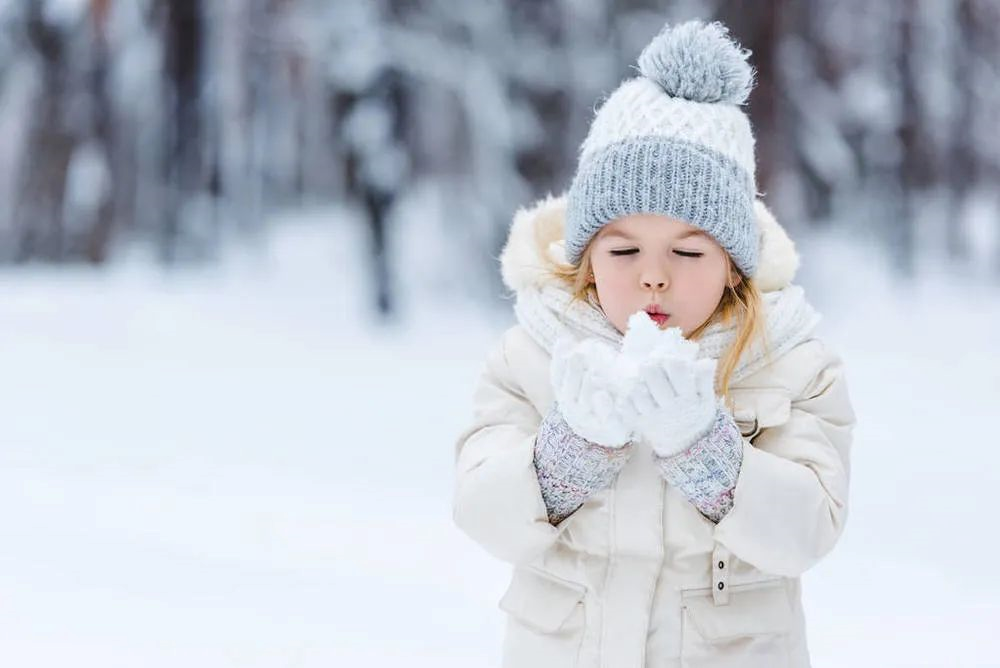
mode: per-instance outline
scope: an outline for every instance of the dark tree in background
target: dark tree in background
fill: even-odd
[[[68,241],[62,223],[62,206],[68,169],[79,131],[72,120],[69,100],[72,96],[74,81],[69,72],[73,58],[69,43],[59,26],[53,24],[44,16],[42,3],[25,0],[23,12],[23,40],[38,64],[38,88],[32,114],[27,128],[28,137],[18,181],[19,196],[14,211],[15,242],[5,249],[4,255],[15,261],[36,257],[56,261],[66,258]]]
[[[403,142],[406,102],[406,96],[401,76],[394,69],[388,68],[380,71],[373,81],[358,93],[343,96],[339,103],[344,121],[340,128],[339,140],[345,145],[348,191],[361,202],[369,231],[371,260],[375,301],[379,313],[387,314],[393,311],[389,249],[388,215],[396,197],[402,190],[409,175],[407,154]]]
[[[94,33],[91,41],[92,57],[88,80],[89,97],[92,103],[90,121],[91,151],[97,151],[96,162],[102,167],[95,167],[103,177],[102,182],[104,186],[98,188],[99,192],[92,192],[91,207],[82,206],[76,203],[64,208],[66,218],[79,217],[71,226],[87,231],[84,255],[89,262],[99,264],[107,259],[114,222],[114,203],[120,191],[118,182],[110,179],[107,165],[109,157],[114,152],[117,136],[113,129],[114,113],[108,89],[108,79],[110,68],[110,54],[107,35],[107,21],[111,0],[92,0],[92,10],[90,18],[90,28]]]
[[[159,228],[162,237],[159,245],[163,260],[169,263],[175,260],[178,250],[178,238],[184,229],[180,218],[186,214],[182,206],[208,187],[208,171],[201,118],[203,112],[204,40],[204,20],[201,0],[158,0],[157,12],[162,16],[165,72],[163,98],[168,106],[168,125],[164,134],[166,146],[163,157],[163,169],[166,192]]]

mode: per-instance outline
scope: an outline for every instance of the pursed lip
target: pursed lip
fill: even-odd
[[[651,304],[644,308],[646,312],[651,315],[656,315],[658,314],[663,315],[667,315],[663,311],[657,304]]]

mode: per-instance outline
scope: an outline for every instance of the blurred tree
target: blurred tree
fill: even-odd
[[[202,107],[205,59],[204,52],[205,19],[201,0],[157,0],[156,11],[161,14],[165,70],[163,99],[167,102],[169,122],[163,138],[166,143],[163,168],[167,193],[161,211],[162,221],[158,227],[160,258],[167,263],[173,263],[196,222],[191,207],[208,186],[210,166],[204,149],[203,118],[205,111]],[[182,249],[191,253],[191,244]]]
[[[16,261],[39,258],[55,261],[64,260],[67,242],[63,225],[63,199],[70,160],[78,140],[71,113],[70,97],[75,93],[72,79],[70,47],[66,28],[45,14],[45,4],[30,0],[24,0],[24,34],[38,66],[39,86],[28,132],[27,149],[18,189],[18,198],[14,212],[15,246],[9,256]]]
[[[108,158],[114,151],[115,134],[112,129],[115,115],[108,89],[109,64],[110,54],[107,32],[111,0],[90,0],[90,27],[92,31],[92,65],[89,78],[89,92],[93,110],[90,121],[92,140],[83,145],[89,149],[78,148],[74,163],[84,169],[101,175],[97,181],[83,177],[83,182],[68,191],[78,193],[77,200],[66,207],[64,217],[77,216],[74,227],[85,231],[87,240],[84,253],[88,261],[95,264],[103,263],[107,259],[114,221],[114,203],[120,190],[118,180],[112,178]],[[88,164],[85,149],[94,153],[93,163]],[[75,174],[71,163],[70,174]]]
[[[402,144],[406,105],[406,93],[400,74],[390,67],[380,71],[368,86],[345,103],[343,131],[343,140],[346,146],[349,186],[354,195],[362,202],[368,225],[371,245],[372,272],[376,306],[381,315],[389,314],[393,310],[388,225],[389,211],[408,177],[409,165],[406,151]]]

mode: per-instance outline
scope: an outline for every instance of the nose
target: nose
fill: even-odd
[[[643,288],[651,290],[664,290],[668,284],[668,277],[664,268],[654,267],[650,267],[643,271],[641,278]]]

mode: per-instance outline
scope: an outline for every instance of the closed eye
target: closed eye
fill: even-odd
[[[610,251],[611,256],[623,256],[632,255],[639,252],[639,249],[633,248],[629,248],[631,249],[615,250]],[[695,258],[702,257],[705,253],[675,250],[674,253],[682,257]]]

